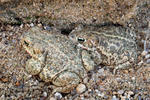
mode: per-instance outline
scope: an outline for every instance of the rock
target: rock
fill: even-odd
[[[0,98],[0,100],[5,100],[5,95],[2,95]]]
[[[47,92],[43,92],[43,96],[46,97],[47,97]]]
[[[83,83],[85,83],[85,85],[88,81],[88,77],[86,77],[83,79]]]
[[[57,100],[60,100],[62,98],[62,94],[58,92],[57,91],[54,95]]]
[[[102,68],[98,70],[99,75],[104,75],[104,69]]]
[[[129,96],[134,95],[134,92],[132,91],[128,91],[128,96],[131,97]]]
[[[142,56],[146,56],[146,55],[148,52],[144,50],[141,54]]]
[[[44,26],[44,29],[49,31],[53,29],[49,26]]]
[[[112,100],[120,100],[114,95],[112,98]]]
[[[118,94],[122,95],[124,92],[124,90],[120,90],[119,89]]]
[[[86,86],[83,84],[79,84],[76,89],[77,93],[81,94],[82,93],[86,90]]]
[[[32,23],[29,25],[32,27],[35,25]]]

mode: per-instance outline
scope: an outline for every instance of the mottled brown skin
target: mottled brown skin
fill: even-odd
[[[54,88],[53,92],[57,92],[55,91],[67,93],[69,92],[76,87],[81,80],[86,76],[86,71],[84,67],[83,66],[82,60],[80,55],[72,41],[67,38],[67,37],[63,35],[58,33],[53,33],[55,34],[39,29],[41,28],[35,27],[33,27],[23,34],[22,38],[21,39],[21,43],[26,51],[33,57],[31,59],[27,61],[26,65],[26,69],[28,73],[29,73],[32,75],[39,75],[41,79],[47,82],[52,82],[53,84],[53,88]]]
[[[113,66],[114,68],[114,73],[115,73],[117,69],[123,69],[128,67],[132,67],[132,65],[136,64],[137,58],[137,45],[135,40],[136,34],[131,30],[124,28],[120,26],[111,26],[95,27],[87,26],[85,27],[81,26],[80,26],[75,29],[75,30],[71,32],[69,36],[72,41],[74,41],[74,43],[78,45],[78,47],[88,51],[92,54],[94,62],[97,64],[101,64],[99,63],[109,66]]]

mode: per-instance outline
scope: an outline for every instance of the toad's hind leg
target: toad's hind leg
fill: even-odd
[[[56,86],[53,86],[53,93],[58,92],[68,93],[72,90],[79,84],[80,80],[80,78],[76,73],[68,71],[65,71],[61,73],[51,82]]]

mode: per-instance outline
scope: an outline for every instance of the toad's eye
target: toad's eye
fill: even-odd
[[[25,40],[24,43],[26,46],[29,46],[29,42],[28,44]]]
[[[83,38],[78,38],[78,42],[81,43],[85,42],[85,39]]]

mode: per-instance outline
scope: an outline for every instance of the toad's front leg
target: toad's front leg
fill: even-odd
[[[36,75],[40,73],[42,69],[42,65],[39,61],[32,58],[30,59],[26,62],[26,67],[25,68],[28,73],[32,75]]]
[[[45,65],[45,63],[47,52],[44,52],[44,54],[37,54],[36,57],[33,57],[26,62],[26,68],[25,66],[26,71],[32,75],[36,75],[40,73]],[[38,57],[38,59],[35,58]]]
[[[86,70],[89,71],[94,70],[94,66],[100,65],[99,64],[103,61],[101,60],[101,56],[96,50],[95,52],[91,51],[91,52],[86,50],[82,50],[82,52],[81,52],[83,64]]]

